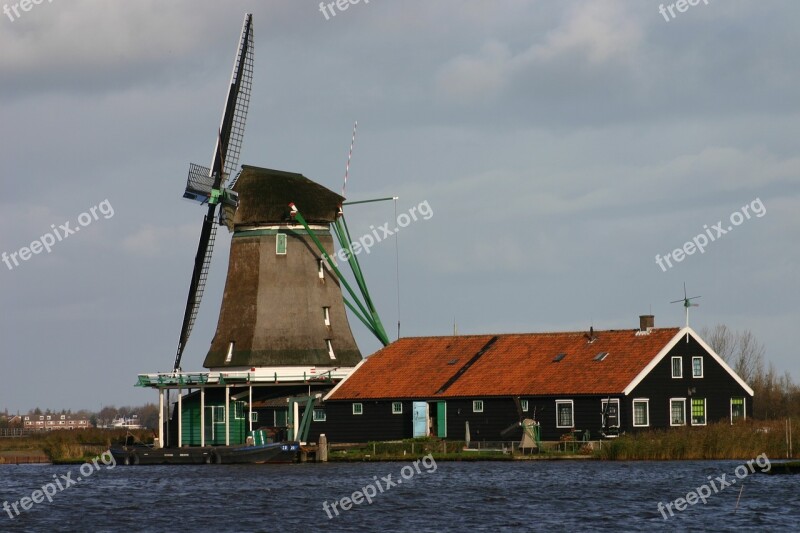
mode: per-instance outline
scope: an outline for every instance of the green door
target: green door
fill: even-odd
[[[437,403],[437,436],[440,438],[447,438],[447,430],[446,407],[446,402],[442,401]]]

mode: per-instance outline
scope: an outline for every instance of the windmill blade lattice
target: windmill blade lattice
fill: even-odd
[[[220,128],[218,132],[211,168],[191,164],[184,197],[208,204],[207,214],[204,219],[194,265],[173,371],[179,371],[182,355],[197,317],[209,271],[216,233],[217,207],[222,205],[219,216],[221,221],[231,219],[238,204],[238,194],[223,187],[225,180],[238,164],[252,87],[253,63],[253,35],[252,14],[247,14],[244,21]]]

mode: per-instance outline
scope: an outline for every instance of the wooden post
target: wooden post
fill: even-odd
[[[327,439],[325,434],[320,434],[319,438],[317,456],[318,462],[323,462],[323,463],[328,461],[328,446]]]
[[[178,388],[178,405],[177,409],[178,413],[178,448],[182,447],[182,389]]]
[[[159,387],[159,420],[158,437],[159,441],[158,444],[158,448],[163,448],[164,446],[164,389]]]
[[[230,446],[230,419],[229,415],[230,393],[230,388],[226,383],[225,390],[225,440],[226,446]]]
[[[200,443],[201,447],[205,447],[205,388],[201,383],[200,394]],[[213,418],[212,423],[213,425]]]
[[[249,387],[249,398],[248,402],[249,408],[248,416],[249,424],[249,430],[252,435],[253,428],[252,413],[253,413],[252,409],[252,405],[253,399],[252,395],[253,389],[251,384]]]

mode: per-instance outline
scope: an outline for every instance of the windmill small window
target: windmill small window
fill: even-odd
[[[319,258],[318,263],[318,273],[319,279],[324,279],[324,270],[325,272],[324,264],[324,260]]]
[[[526,412],[530,411],[529,410],[529,400],[525,399],[521,399],[523,400],[520,400],[521,411]]]
[[[326,343],[329,355],[331,360],[335,360],[336,359],[331,340],[330,339],[326,339]]]
[[[286,255],[287,251],[287,235],[283,233],[278,233],[276,236],[276,255]]]
[[[325,326],[329,327],[331,326],[330,311],[330,307],[323,307],[323,314],[324,322]]]
[[[234,340],[229,343],[229,347],[226,355],[225,362],[225,363],[229,363],[231,362],[235,344]]]

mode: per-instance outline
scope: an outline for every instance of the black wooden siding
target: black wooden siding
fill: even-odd
[[[689,336],[689,342],[679,341],[670,352],[635,388],[627,398],[627,425],[632,426],[632,399],[647,398],[650,404],[650,427],[670,427],[670,413],[669,402],[670,398],[686,398],[686,411],[687,425],[691,425],[691,398],[706,398],[706,422],[730,422],[730,401],[732,397],[745,397],[747,419],[752,417],[753,399],[730,374],[709,355],[693,338]],[[672,378],[671,363],[673,355],[682,357],[683,378]],[[692,378],[692,356],[701,356],[703,360],[703,378]]]

